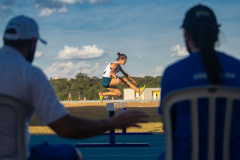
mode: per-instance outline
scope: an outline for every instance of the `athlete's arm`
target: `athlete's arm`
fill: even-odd
[[[106,119],[92,120],[79,117],[75,117],[70,115],[67,115],[52,123],[49,126],[59,135],[66,138],[86,138],[98,135],[103,133],[111,129],[121,129],[126,128],[132,126],[137,127],[141,127],[136,123],[144,123],[148,122],[144,119],[148,117],[149,116],[145,113],[140,111],[135,111],[131,110],[133,111],[128,111],[124,113],[122,113],[109,119]]]
[[[133,82],[136,84],[138,83],[129,75],[121,68],[123,67],[120,67],[120,70],[124,76],[128,78]]]

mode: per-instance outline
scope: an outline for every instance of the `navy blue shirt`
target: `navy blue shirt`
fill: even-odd
[[[166,68],[162,78],[161,85],[161,100],[169,93],[180,89],[193,87],[202,86],[210,84],[202,63],[199,52],[193,52],[188,57],[173,64]],[[191,156],[191,125],[190,108],[188,102],[180,102],[175,108],[172,113],[173,123],[173,134],[174,138],[173,145],[174,160],[190,160]],[[240,61],[234,58],[223,53],[217,52],[218,58],[224,72],[223,79],[223,85],[230,86],[240,88]],[[230,148],[231,158],[232,159],[240,160],[240,124],[236,122],[240,122],[240,102],[233,107],[232,123]],[[205,160],[207,155],[204,150],[206,150],[207,144],[206,136],[207,134],[208,126],[205,125],[208,119],[208,111],[206,101],[201,101],[201,106],[199,112],[204,114],[200,118],[200,160]],[[216,143],[221,143],[222,134],[217,132],[224,126],[222,125],[220,126],[216,126]],[[217,103],[218,107],[216,108],[224,113],[225,110],[223,101],[219,100]],[[216,160],[221,155],[222,151],[222,146],[219,145],[215,153]],[[218,121],[222,121],[223,125],[224,114],[220,115],[216,117]],[[159,114],[162,114],[161,106],[160,104],[159,110]],[[159,159],[164,159],[164,154],[163,156]]]

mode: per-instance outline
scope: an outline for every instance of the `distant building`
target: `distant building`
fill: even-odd
[[[139,96],[139,93],[132,89],[128,88],[127,88],[123,90],[124,94],[124,100],[139,100],[137,99],[141,100],[139,99],[143,100],[147,100],[160,99],[160,94],[161,88],[145,88],[144,92],[140,95],[142,96]]]
[[[52,79],[60,79],[60,77],[58,76],[54,78]]]

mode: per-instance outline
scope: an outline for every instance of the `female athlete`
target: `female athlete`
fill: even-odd
[[[138,89],[135,85],[128,81],[128,78],[137,85],[137,82],[129,75],[122,69],[121,65],[125,65],[125,64],[127,60],[127,56],[118,52],[117,54],[118,56],[117,61],[109,63],[105,69],[103,74],[101,83],[103,87],[107,88],[110,91],[108,92],[103,92],[105,93],[100,92],[99,94],[101,102],[103,102],[103,97],[106,96],[122,96],[122,94],[120,90],[116,87],[116,85],[124,83],[125,84],[129,87],[133,89],[141,95],[145,88],[145,84],[143,87],[139,88]],[[126,78],[121,78],[116,75],[120,70],[122,73]]]

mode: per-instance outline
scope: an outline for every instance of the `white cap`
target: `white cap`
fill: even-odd
[[[40,38],[38,30],[38,26],[34,19],[21,15],[22,16],[17,16],[11,19],[8,23],[6,27],[5,31],[3,38],[9,40],[23,40],[35,38],[39,39],[43,44],[47,44],[47,42],[41,38]],[[12,29],[15,31],[8,33],[10,32],[6,32],[8,30],[9,30]]]

